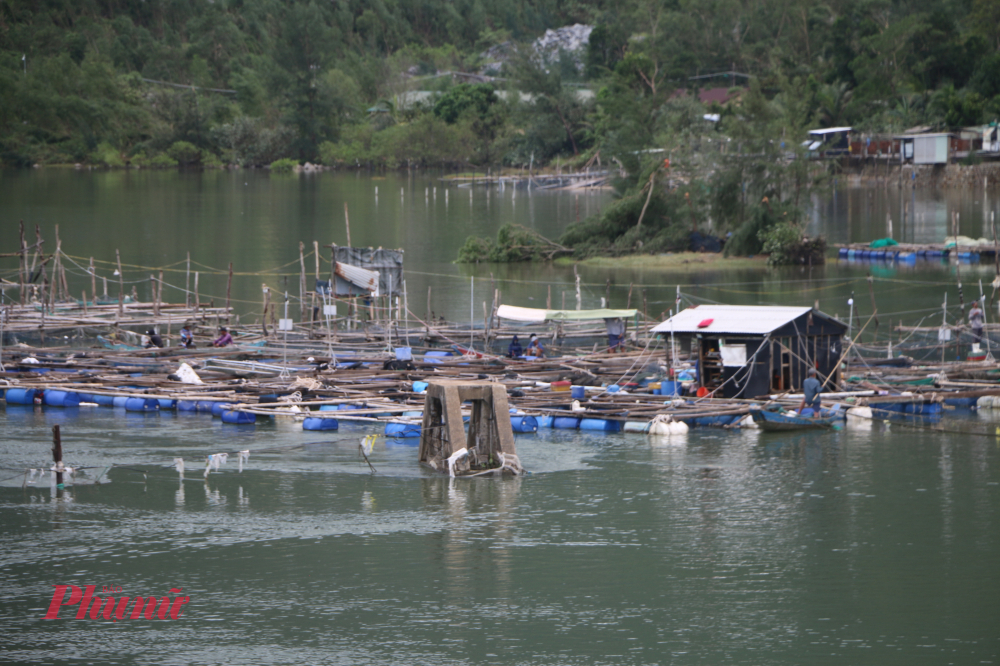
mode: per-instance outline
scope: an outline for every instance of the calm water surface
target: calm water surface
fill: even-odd
[[[518,453],[532,475],[517,481],[455,480],[427,474],[416,465],[416,447],[389,440],[376,444],[373,475],[358,458],[357,443],[368,430],[345,425],[335,434],[307,433],[292,421],[233,427],[201,414],[130,415],[111,409],[60,410],[6,407],[0,413],[0,579],[0,653],[7,662],[286,664],[972,664],[1000,662],[1000,486],[998,438],[874,425],[871,429],[784,435],[698,429],[682,441],[654,441],[638,435],[548,431],[518,438]],[[41,224],[48,239],[57,223],[66,252],[109,262],[120,247],[128,278],[147,291],[149,267],[172,267],[164,279],[183,287],[185,252],[202,267],[234,267],[240,312],[252,318],[263,282],[297,291],[298,242],[346,243],[342,203],[349,202],[353,244],[405,248],[408,287],[422,312],[429,285],[439,314],[467,317],[471,275],[482,301],[492,274],[505,302],[542,306],[551,285],[554,305],[573,302],[573,269],[530,266],[457,266],[449,263],[468,233],[490,234],[510,219],[555,237],[567,223],[607,205],[607,194],[501,192],[450,188],[427,176],[320,175],[315,178],[273,178],[261,173],[42,173],[0,172],[0,237],[9,251],[17,242],[16,220]],[[630,282],[635,306],[644,288],[651,317],[671,307],[678,283],[688,302],[814,304],[845,317],[850,292],[870,316],[867,276],[870,270],[884,335],[889,320],[939,317],[943,294],[957,304],[959,278],[967,291],[993,279],[992,266],[854,266],[835,263],[812,269],[695,272],[583,269],[584,308],[598,305],[610,278],[612,305],[624,307]],[[994,200],[981,194],[915,193],[879,190],[842,190],[818,203],[810,226],[837,241],[882,238],[890,212],[896,237],[939,242],[953,210],[961,212],[962,233],[979,236]],[[56,584],[119,586],[122,596],[168,595],[178,587],[191,599],[179,620],[42,620]],[[44,482],[24,485],[23,469],[46,466],[54,423],[62,424],[67,463],[88,468],[80,483],[58,494]],[[250,464],[239,474],[235,458],[205,481],[201,470],[206,454],[250,449]],[[201,291],[220,302],[226,288],[223,273],[204,268]],[[946,422],[980,421],[979,430],[994,431],[993,413],[952,414]],[[170,464],[177,456],[189,462],[184,482]],[[89,288],[89,277],[70,274],[74,290]]]

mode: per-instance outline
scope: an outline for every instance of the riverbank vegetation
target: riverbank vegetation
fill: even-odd
[[[963,2],[855,0],[687,4],[669,0],[582,1],[532,0],[381,2],[362,0],[221,0],[210,2],[63,0],[35,3],[0,0],[0,162],[8,166],[71,163],[110,167],[255,167],[310,162],[341,168],[437,167],[486,170],[503,165],[530,169],[552,165],[613,169],[618,197],[600,216],[571,226],[559,242],[582,256],[685,250],[693,229],[729,237],[727,253],[756,254],[801,231],[801,211],[808,192],[824,181],[801,158],[806,129],[850,124],[866,131],[896,131],[919,124],[944,128],[990,121],[1000,115],[1000,10],[993,0]],[[690,94],[700,89],[724,90],[703,102]],[[580,23],[565,38],[544,31]],[[771,255],[806,258],[810,252]]]
[[[599,153],[602,165],[627,159],[629,151],[657,147],[665,108],[679,88],[744,86],[752,76],[767,101],[778,101],[780,137],[793,146],[805,126],[852,124],[868,130],[899,130],[916,124],[951,127],[995,119],[1000,109],[1000,11],[991,0],[965,2],[844,0],[819,5],[802,1],[690,6],[668,0],[561,2],[554,0],[497,0],[490,2],[373,3],[362,0],[251,0],[208,2],[57,0],[36,4],[1,0],[0,5],[0,157],[5,164],[76,162],[107,165],[266,165],[283,158],[345,165],[402,166],[473,166],[545,164],[556,158],[580,165]],[[538,51],[530,46],[545,30],[576,23],[594,26],[576,52],[564,51],[560,42]],[[502,80],[471,84],[468,77],[438,76],[444,71],[502,75]],[[719,108],[723,125],[736,114],[739,100]]]

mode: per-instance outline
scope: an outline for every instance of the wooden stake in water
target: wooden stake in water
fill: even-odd
[[[351,240],[349,220],[348,207],[347,201],[344,204],[345,218],[345,222],[347,241],[347,247],[353,247]]]
[[[299,243],[300,265],[300,282],[299,286],[300,314],[300,322],[305,322],[305,304],[304,297],[306,290],[306,275],[304,259],[304,244],[301,240]]]
[[[574,264],[574,269],[576,292],[576,310],[582,310],[581,280],[577,270],[577,266]]]
[[[408,335],[409,323],[408,319],[409,311],[408,307],[407,288],[406,281],[404,278],[403,283],[403,306],[405,322],[405,327],[406,345],[410,347],[410,343]]]
[[[123,303],[124,295],[123,276],[120,258],[120,252],[118,248],[116,248],[116,258],[118,270],[119,282],[120,289],[119,292],[119,306],[118,308],[119,316],[123,316]]]
[[[59,425],[54,425],[52,430],[53,432],[53,445],[52,452],[56,478],[56,487],[60,489],[64,488],[63,469],[64,471],[60,427]]]
[[[190,308],[191,303],[190,284],[190,252],[187,252],[186,272],[185,293],[185,303],[186,307]]]
[[[470,276],[470,352],[474,347],[474,276]]]
[[[226,310],[227,324],[229,320],[229,316],[231,301],[231,287],[233,276],[233,264],[234,263],[230,262],[229,267],[227,287],[226,298]]]
[[[92,294],[96,304],[97,297],[96,282],[96,272],[94,266],[94,262],[93,257],[90,257],[89,271],[91,278]]]

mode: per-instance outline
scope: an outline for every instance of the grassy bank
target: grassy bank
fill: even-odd
[[[594,257],[583,260],[576,260],[566,257],[556,259],[555,264],[559,266],[571,266],[575,264],[595,268],[617,268],[680,271],[697,270],[706,268],[719,269],[767,268],[767,256],[743,257],[725,257],[720,253],[705,253],[683,252],[654,255],[637,255],[617,257]]]

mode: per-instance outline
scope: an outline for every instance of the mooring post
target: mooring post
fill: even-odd
[[[301,241],[299,242],[300,268],[299,300],[300,302],[300,322],[305,323],[305,311],[306,305],[304,299],[306,288],[306,272],[304,260],[304,243]]]
[[[91,278],[92,294],[94,298],[96,304],[97,295],[96,284],[96,274],[93,257],[90,257],[89,271]]]
[[[53,446],[52,450],[55,473],[56,473],[56,486],[61,489],[64,487],[63,478],[63,470],[61,436],[59,425],[53,425]]]
[[[195,305],[196,315],[197,317],[197,312],[200,308],[199,285],[199,271],[196,270],[194,280],[194,287]]]
[[[345,200],[344,206],[345,216],[345,222],[347,241],[347,247],[353,247],[351,243],[350,229],[349,220],[348,208],[348,204]]]
[[[231,292],[231,287],[233,275],[233,264],[234,263],[230,262],[229,267],[228,279],[227,283],[226,302],[226,317],[227,325],[230,321],[230,314]]]
[[[186,308],[190,308],[191,304],[190,289],[190,253],[188,250],[187,254],[186,271],[185,294],[186,295],[185,306]]]
[[[155,277],[154,275],[150,275],[151,295],[152,296],[153,310],[154,317],[159,317],[159,312],[158,303],[156,287],[157,287]]]
[[[21,247],[20,252],[19,272],[20,282],[20,299],[22,307],[26,301],[26,284],[29,277],[27,274],[27,252],[26,243],[24,235],[24,223],[22,219],[20,222],[20,243]]]
[[[118,312],[119,316],[123,316],[123,308],[124,290],[122,269],[120,259],[120,252],[118,248],[116,248],[116,257],[120,287],[119,294],[119,299]]]

